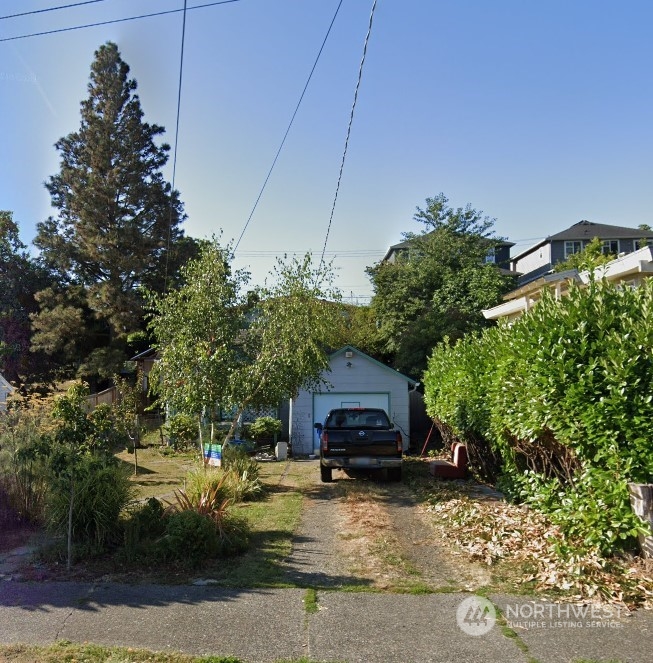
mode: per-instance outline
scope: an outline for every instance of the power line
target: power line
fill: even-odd
[[[183,13],[179,71],[178,91],[176,116],[175,135],[173,155],[173,166],[170,199],[170,203],[166,260],[164,287],[164,291],[167,290],[167,282],[171,237],[171,233],[175,187],[178,144],[182,90],[184,50],[186,26],[187,4],[187,0],[184,0]]]
[[[70,4],[47,8],[9,15],[4,16],[0,16],[0,20],[2,20],[36,14],[49,12],[64,9],[106,1],[104,0],[85,0],[83,1]]]
[[[324,261],[324,257],[329,236],[333,218],[343,172],[353,120],[360,85],[362,77],[363,68],[365,61],[368,43],[370,37],[377,0],[374,0],[370,15],[368,29],[364,42],[362,59],[360,63],[357,82],[354,94],[354,98],[351,110],[347,132],[340,169],[335,192],[334,199],[329,220],[320,262],[320,266]]]
[[[344,0],[340,0],[323,41],[300,97],[274,159],[261,188],[252,209],[240,235],[234,247],[234,251],[237,249],[253,216],[264,191],[284,145],[300,106],[319,60],[343,1]]]
[[[340,250],[326,251],[327,256],[347,258],[371,258],[385,255],[386,249],[372,250],[362,249],[360,250]],[[279,256],[286,254],[295,254],[302,255],[313,252],[309,249],[301,250],[285,249],[283,250],[260,250],[238,251],[238,257],[262,257],[260,258]]]
[[[169,10],[129,17],[122,18],[63,28],[40,32],[31,33],[12,37],[1,38],[0,42],[3,42],[53,34],[106,25],[159,16],[177,13],[184,11],[184,9]],[[218,1],[206,3],[187,8],[187,11],[238,2],[241,0],[218,0]]]

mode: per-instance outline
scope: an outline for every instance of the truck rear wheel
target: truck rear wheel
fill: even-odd
[[[321,464],[320,469],[321,481],[324,482],[332,482],[332,468],[323,466]]]

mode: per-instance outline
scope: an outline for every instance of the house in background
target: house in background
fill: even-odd
[[[484,318],[495,320],[502,319],[510,321],[519,317],[534,306],[541,299],[544,289],[552,290],[556,299],[564,297],[573,283],[580,285],[587,284],[590,278],[589,271],[580,272],[574,269],[556,273],[547,273],[524,284],[504,296],[504,303],[483,311]],[[603,279],[630,287],[636,287],[645,279],[653,276],[653,246],[649,245],[621,256],[595,269],[594,274],[595,279]]]
[[[14,391],[14,387],[0,374],[0,412],[6,410],[6,406],[8,397]]]
[[[490,248],[485,258],[485,263],[495,264],[502,269],[509,269],[510,265],[510,250],[514,243],[506,241],[500,241]],[[413,245],[413,240],[406,240],[389,247],[381,262],[396,263],[398,256],[407,254],[410,260],[410,252]]]
[[[636,251],[646,246],[653,245],[653,231],[634,228],[594,223],[584,219],[563,231],[547,237],[527,250],[511,258],[510,262],[512,270],[521,274],[518,281],[519,287],[552,272],[555,265],[566,260],[573,254],[581,252],[591,240],[597,237],[603,242],[603,250],[605,254],[618,256]]]
[[[342,407],[371,407],[384,409],[402,434],[405,451],[410,447],[410,391],[414,391],[418,383],[351,346],[345,346],[330,355],[329,363],[330,369],[323,377],[332,385],[319,391],[301,391],[296,398],[291,400],[289,412],[289,434],[294,455],[312,454],[319,445],[314,423],[323,422],[329,410]]]

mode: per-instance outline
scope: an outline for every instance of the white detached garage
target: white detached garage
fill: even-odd
[[[410,438],[409,402],[409,390],[417,385],[414,380],[379,362],[352,346],[346,346],[330,355],[330,371],[323,375],[331,386],[318,392],[302,391],[290,404],[289,423],[291,444],[294,454],[311,454],[318,445],[318,438],[314,426],[314,422],[324,422],[326,415],[330,409],[344,407],[371,407],[384,409],[397,428],[401,431],[404,442],[404,449],[408,449]]]

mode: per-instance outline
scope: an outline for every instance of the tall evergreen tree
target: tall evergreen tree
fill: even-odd
[[[168,160],[169,145],[156,145],[155,139],[165,132],[161,126],[144,122],[135,80],[128,78],[129,66],[122,60],[116,44],[109,42],[97,50],[92,64],[87,99],[81,103],[81,125],[79,130],[59,140],[55,145],[61,156],[60,171],[45,183],[58,214],[39,224],[35,242],[45,263],[61,277],[66,287],[40,292],[41,311],[34,319],[35,335],[32,347],[55,353],[68,352],[61,355],[62,362],[76,356],[83,361],[74,368],[84,377],[111,375],[125,356],[126,342],[130,335],[144,328],[141,286],[156,292],[163,292],[167,274],[176,274],[180,262],[196,248],[183,234],[180,225],[184,217],[182,203],[160,172]],[[61,325],[62,317],[79,323]]]

